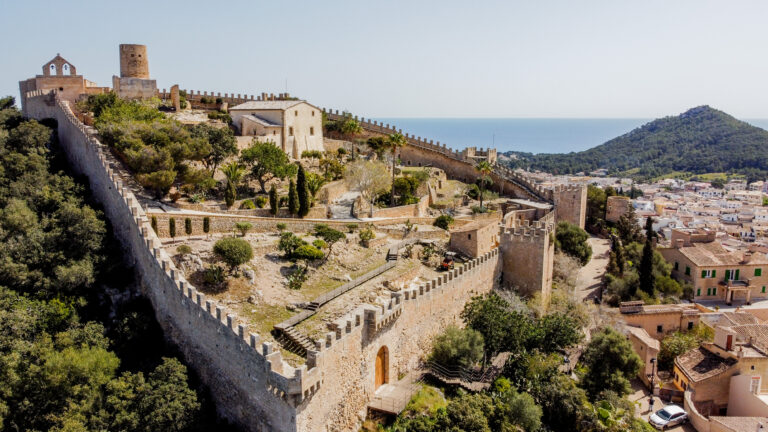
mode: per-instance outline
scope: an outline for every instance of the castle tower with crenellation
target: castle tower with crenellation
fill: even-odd
[[[121,98],[130,99],[148,99],[157,96],[157,86],[155,80],[150,79],[147,52],[147,47],[144,45],[132,44],[122,44],[119,46],[120,60],[120,76],[113,76],[113,89]]]
[[[120,78],[134,78],[149,79],[149,68],[147,56],[147,48],[145,45],[131,44],[122,44],[119,46],[120,56]]]
[[[532,295],[540,291],[542,305],[548,305],[551,297],[554,254],[555,248],[554,244],[555,226],[550,217],[540,221],[517,220],[512,217],[510,226],[502,226],[501,231],[500,246],[502,253],[502,282],[504,286],[516,288],[522,295]]]

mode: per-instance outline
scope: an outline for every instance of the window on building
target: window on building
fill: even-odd
[[[764,293],[766,292],[766,286],[762,286],[761,292]]]
[[[760,268],[755,268],[754,271],[754,276],[761,276],[762,272],[762,269]]]
[[[679,262],[675,261],[674,266],[674,270],[677,270],[675,271],[679,270]]]
[[[663,333],[663,325],[657,325],[657,333]]]
[[[694,324],[691,320],[689,323],[688,321],[688,327],[687,325],[688,330],[692,330],[694,326]]]
[[[293,136],[294,135],[293,131],[293,127],[289,127],[289,136]]]
[[[715,270],[702,270],[701,275],[702,278],[711,278],[715,277]]]
[[[298,115],[298,111],[296,110],[294,111],[296,118]]]
[[[53,63],[49,65],[50,73],[53,75],[57,74],[56,73],[56,67]]]
[[[312,127],[310,127],[310,135],[314,135],[314,128]]]
[[[468,239],[472,240],[470,239],[472,238],[471,234],[468,234]]]
[[[712,294],[713,296],[717,295],[717,289],[718,288],[714,287],[712,289]]]
[[[707,291],[707,296],[710,296],[711,294],[711,288],[708,288]]]
[[[314,118],[315,114],[314,109],[313,111],[312,109],[311,114]]]
[[[685,271],[685,275],[686,275],[690,276],[691,272],[691,270],[689,266],[686,266]]]
[[[698,288],[696,294],[696,296],[700,296],[701,294],[701,288]]]

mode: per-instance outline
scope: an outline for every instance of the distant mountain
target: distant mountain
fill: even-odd
[[[674,174],[699,174],[721,172],[745,174],[751,179],[764,178],[768,173],[768,131],[751,125],[708,106],[700,106],[689,110],[680,115],[657,119],[592,149],[564,154],[538,154],[507,152],[512,166],[561,174],[587,173],[602,168],[607,168],[609,175],[619,174],[639,178],[650,178]]]

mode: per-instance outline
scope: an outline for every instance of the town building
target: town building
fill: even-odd
[[[322,110],[302,100],[258,100],[242,103],[229,109],[232,120],[240,135],[245,136],[252,136],[260,140],[272,142],[293,158],[298,159],[304,151],[323,151]]]
[[[675,358],[673,374],[674,384],[677,389],[691,392],[691,400],[698,412],[705,416],[714,415],[743,416],[768,416],[768,386],[763,384],[768,370],[768,324],[750,324],[732,326],[716,326],[714,342],[706,343]],[[749,394],[755,395],[756,400],[745,403]]]
[[[735,299],[749,304],[754,298],[767,298],[768,274],[764,274],[768,269],[768,259],[765,254],[759,252],[741,251],[736,252],[725,249],[720,242],[715,240],[716,232],[708,230],[673,229],[671,233],[671,247],[659,248],[660,253],[673,267],[671,274],[675,279],[690,283],[693,287],[694,300],[719,300],[731,304]]]
[[[454,251],[459,252],[468,257],[474,258],[483,254],[499,246],[499,222],[496,218],[487,220],[478,220],[463,226],[451,230],[450,237],[449,248]]]

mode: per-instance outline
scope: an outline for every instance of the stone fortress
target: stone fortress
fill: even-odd
[[[582,187],[544,189],[517,173],[496,166],[492,175],[496,190],[515,197],[495,230],[461,230],[474,252],[472,259],[416,287],[393,292],[387,302],[362,305],[330,325],[325,336],[312,341],[314,346],[306,352],[306,363],[297,368],[287,364],[277,346],[265,341],[235,314],[207,298],[181,275],[153,230],[146,210],[131,190],[135,186],[121,164],[99,140],[97,130],[82,123],[73,112],[70,104],[89,91],[81,77],[63,82],[58,74],[63,59],[55,58],[56,74],[40,76],[20,83],[23,111],[29,118],[57,120],[59,141],[75,171],[88,177],[92,193],[99,200],[140,279],[143,291],[152,302],[157,318],[168,338],[174,342],[210,389],[220,415],[248,430],[281,431],[355,430],[380,384],[393,382],[419,366],[434,337],[448,325],[460,323],[459,314],[470,297],[488,292],[503,283],[548,297],[551,284],[555,221],[564,220],[583,226],[586,207],[586,190]],[[479,158],[495,159],[495,150],[468,149],[460,153],[406,134],[409,144],[402,151],[403,164],[440,167],[452,178],[474,180],[474,162]],[[121,48],[121,76],[114,87],[128,97],[146,97],[151,87],[155,96],[158,92],[148,74],[146,48]],[[264,218],[264,226],[282,222],[304,230],[314,222],[305,220]],[[361,120],[363,128],[385,134],[397,130],[392,126]],[[339,114],[325,110],[330,119]]]

